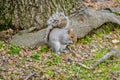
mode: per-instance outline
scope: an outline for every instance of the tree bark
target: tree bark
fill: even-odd
[[[67,15],[71,15],[69,14],[76,9],[83,7],[83,5],[82,1],[76,0],[1,0],[0,3],[1,7],[0,5],[1,12],[0,10],[0,24],[8,24],[9,27],[9,24],[14,25],[16,28],[21,29],[27,29],[31,27],[39,27],[41,29],[46,27],[46,23],[45,23],[48,18],[54,13],[57,11],[62,12],[63,12]]]

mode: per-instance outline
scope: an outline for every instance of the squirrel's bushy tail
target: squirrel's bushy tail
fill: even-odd
[[[62,12],[57,12],[55,13],[51,16],[50,17],[47,22],[48,27],[46,32],[45,41],[47,44],[49,40],[49,35],[51,31],[55,28],[68,28],[69,26],[69,20],[67,16],[64,16],[66,15]]]

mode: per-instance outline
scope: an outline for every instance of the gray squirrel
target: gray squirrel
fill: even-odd
[[[65,16],[65,14],[61,12],[62,13],[58,13],[58,12],[54,14],[48,19],[47,23],[48,27],[46,32],[45,41],[51,49],[55,51],[56,53],[60,54],[62,52],[69,53],[69,49],[68,51],[67,46],[74,43],[74,39],[75,41],[76,39],[73,33],[72,34],[72,30],[73,29],[69,28],[69,20],[67,16]]]

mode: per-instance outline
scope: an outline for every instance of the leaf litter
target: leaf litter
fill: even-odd
[[[86,65],[88,67],[92,66],[92,64],[93,64],[105,54],[114,47],[118,47],[120,50],[120,28],[118,28],[113,30],[107,31],[107,34],[99,32],[91,35],[93,36],[88,36],[85,38],[79,40],[75,45],[71,47],[72,52],[68,54],[62,53],[59,55],[58,55],[52,51],[46,46],[41,46],[35,49],[30,49],[26,47],[22,46],[23,47],[12,46],[14,45],[9,45],[2,41],[0,41],[0,79],[3,80],[29,80],[27,79],[34,80],[80,80],[78,79],[85,80],[90,80],[88,79],[97,80],[116,80],[120,78],[120,59],[118,58],[113,57],[107,60],[96,67],[95,68],[93,71],[85,69],[85,68],[81,66],[81,63]],[[102,3],[98,2],[100,3],[85,3],[92,7],[96,9],[100,8],[103,6]],[[114,5],[113,4],[107,4],[111,2],[106,2],[104,5]],[[7,30],[12,32],[10,33],[12,34],[13,33],[12,30]],[[93,5],[101,5],[99,7]],[[11,55],[10,53],[16,53]],[[115,1],[113,0],[108,0],[111,1]]]

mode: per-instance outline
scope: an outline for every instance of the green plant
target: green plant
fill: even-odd
[[[109,34],[111,30],[110,26],[108,25],[104,25],[104,28],[102,29],[104,29],[106,34]]]
[[[20,46],[12,45],[11,44],[10,49],[8,53],[14,55],[19,54],[19,52],[20,52],[22,48]]]
[[[47,46],[42,46],[38,53],[41,53],[49,51],[48,50]]]
[[[120,14],[119,10],[118,12],[114,12],[115,14],[120,15]]]
[[[27,56],[24,56],[19,59],[23,62],[25,62],[27,58],[25,57]]]
[[[34,54],[33,56],[32,54],[32,58],[35,60],[40,60],[40,58],[38,54]]]
[[[87,44],[91,42],[91,38],[88,34],[85,38],[80,39],[80,40],[83,44]]]
[[[54,63],[56,64],[61,62],[61,60],[60,56],[53,53],[52,56]]]
[[[50,76],[54,76],[54,71],[52,70],[47,70],[46,73]]]
[[[51,60],[47,60],[45,64],[45,65],[52,66],[56,64]]]
[[[0,49],[3,47],[3,43],[1,41],[0,44]]]
[[[109,51],[108,49],[100,49],[96,52],[95,57],[95,58],[99,59],[100,58],[106,53],[110,52]]]
[[[102,37],[103,33],[101,30],[97,30],[96,33],[96,34],[98,37]]]

